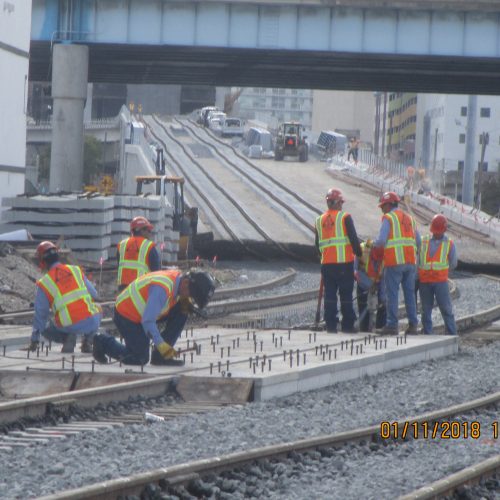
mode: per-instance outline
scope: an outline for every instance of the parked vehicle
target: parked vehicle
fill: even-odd
[[[215,106],[208,106],[202,108],[199,116],[198,123],[199,123],[207,128],[209,124],[208,119],[208,114],[212,111],[221,111]]]
[[[208,113],[208,128],[217,133],[221,131],[222,122],[226,119],[226,114],[222,112],[218,111],[213,111]]]
[[[220,132],[222,137],[231,136],[244,136],[244,120],[239,118],[231,117],[226,117],[222,123]]]

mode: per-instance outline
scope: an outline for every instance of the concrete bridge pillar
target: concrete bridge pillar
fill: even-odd
[[[88,66],[88,47],[83,45],[57,44],[53,46],[52,79],[53,114],[52,119],[52,138],[49,187],[51,192],[64,191],[81,191],[83,186],[83,158],[84,130],[83,121],[85,102],[87,94]]]

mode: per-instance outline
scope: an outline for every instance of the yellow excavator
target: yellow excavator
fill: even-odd
[[[198,218],[198,209],[194,207],[187,208],[184,199],[184,186],[185,180],[183,177],[160,175],[148,175],[146,176],[136,176],[135,179],[137,184],[136,191],[136,196],[146,196],[149,194],[165,197],[166,202],[173,207],[173,230],[179,231],[180,235],[178,259],[187,259],[192,258],[193,240],[196,233]],[[153,189],[149,190],[145,187],[149,185],[153,185]]]

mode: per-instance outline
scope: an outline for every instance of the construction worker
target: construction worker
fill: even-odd
[[[342,210],[344,198],[340,190],[331,188],[326,195],[327,211],[316,219],[316,230],[315,243],[321,257],[321,272],[324,288],[324,317],[328,333],[337,333],[338,314],[337,301],[337,291],[340,297],[340,307],[342,315],[341,325],[343,333],[354,333],[358,331],[355,325],[356,317],[353,306],[354,270],[354,255],[361,257],[362,253],[356,231],[351,216]]]
[[[351,137],[349,143],[349,148],[347,160],[349,162],[351,155],[356,165],[358,162],[359,140],[355,137]]]
[[[424,334],[432,334],[432,311],[435,298],[443,318],[447,333],[451,335],[456,335],[457,331],[448,284],[448,271],[455,268],[457,264],[457,254],[455,244],[445,234],[447,227],[447,219],[443,214],[433,216],[430,227],[431,236],[427,235],[422,238],[420,250],[418,272],[420,285],[419,289],[422,312],[422,321]]]
[[[371,326],[375,320],[375,328],[382,328],[386,322],[385,291],[382,278],[383,265],[381,261],[374,260],[371,251],[374,242],[369,238],[366,242],[361,243],[362,257],[360,258],[356,257],[354,261],[354,273],[357,284],[356,294],[357,298],[359,317],[359,330],[366,332],[372,331]],[[372,298],[375,298],[376,317],[372,318],[373,309],[370,308]]]
[[[183,329],[189,313],[198,311],[204,308],[214,293],[215,283],[212,277],[207,273],[199,271],[192,271],[184,273],[176,269],[152,272],[141,276],[120,293],[115,303],[114,322],[125,342],[125,346],[109,335],[103,334],[95,336],[93,355],[98,362],[106,364],[108,356],[130,365],[146,365],[150,359],[149,348],[151,340],[155,347],[151,356],[151,365],[182,365],[183,361],[176,359],[177,353],[174,346]],[[164,330],[160,333],[157,322],[165,322]]]
[[[118,290],[121,291],[137,278],[149,272],[157,271],[161,269],[161,259],[155,244],[151,241],[153,226],[145,217],[139,216],[132,219],[130,224],[131,236],[121,241],[117,246],[118,250],[117,254],[118,264],[118,279],[117,277]]]
[[[76,343],[76,336],[82,336],[81,352],[92,352],[92,337],[98,330],[100,324],[102,313],[100,306],[94,302],[98,296],[96,289],[85,276],[80,267],[61,263],[58,250],[55,244],[49,241],[43,241],[38,246],[36,252],[40,269],[47,272],[35,283],[37,287],[34,305],[34,317],[29,350],[36,351],[39,345],[41,335],[48,340],[63,344],[61,353],[73,353]],[[54,314],[54,321],[48,321],[51,309]]]
[[[372,250],[372,257],[376,260],[383,260],[384,270],[384,281],[386,290],[387,306],[387,323],[377,332],[386,335],[398,335],[398,294],[400,285],[402,285],[406,311],[408,317],[409,325],[405,333],[416,334],[418,323],[416,304],[415,286],[417,249],[421,243],[414,219],[408,214],[399,209],[400,197],[394,192],[386,192],[380,197],[379,206],[383,213],[381,228]]]

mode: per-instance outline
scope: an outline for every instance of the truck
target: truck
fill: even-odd
[[[285,156],[293,156],[298,157],[300,162],[306,162],[308,159],[308,145],[306,141],[307,136],[303,135],[304,128],[299,122],[285,122],[279,126],[275,144],[274,158],[277,162],[283,160]]]

